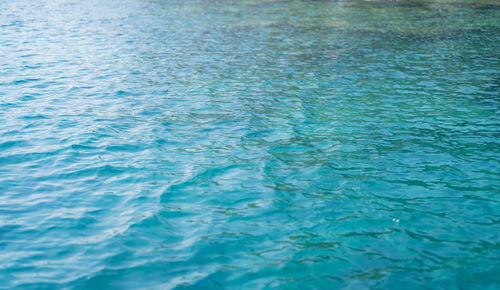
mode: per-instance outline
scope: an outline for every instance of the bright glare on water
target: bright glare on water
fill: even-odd
[[[500,2],[481,0],[374,0],[370,1],[254,0],[40,0],[0,0],[0,288],[81,288],[104,289],[145,288],[242,288],[331,289],[390,288],[499,289],[500,280]]]

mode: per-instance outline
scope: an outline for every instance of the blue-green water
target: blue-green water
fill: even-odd
[[[0,1],[0,288],[9,288],[241,288],[407,288],[500,288],[500,3],[493,1],[283,1],[263,0],[225,1],[71,0],[39,1]]]

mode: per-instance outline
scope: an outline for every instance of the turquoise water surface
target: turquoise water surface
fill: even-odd
[[[266,288],[304,289],[371,288],[407,289],[422,288],[471,289],[499,289],[500,280],[500,2],[464,0],[419,1],[193,0],[88,0],[0,1],[0,288],[57,288],[114,289],[147,288],[245,289]]]

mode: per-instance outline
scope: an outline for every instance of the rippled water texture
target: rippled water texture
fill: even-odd
[[[229,1],[67,0],[39,1],[0,1],[0,287],[9,288],[246,288],[419,288],[500,288],[500,3],[496,1],[287,1],[259,0]]]

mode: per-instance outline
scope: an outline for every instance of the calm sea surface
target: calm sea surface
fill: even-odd
[[[480,289],[500,287],[500,2],[464,0],[418,1],[365,1],[181,0],[37,1],[0,1],[0,288],[81,288],[104,289],[143,288],[247,288],[370,288],[411,289],[415,288]]]

